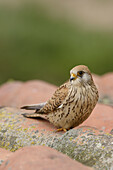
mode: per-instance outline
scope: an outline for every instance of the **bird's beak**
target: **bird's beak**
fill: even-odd
[[[77,75],[73,73],[72,73],[70,77],[70,81],[75,80],[77,79]]]

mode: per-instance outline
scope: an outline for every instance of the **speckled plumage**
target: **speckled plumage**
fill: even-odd
[[[72,128],[79,125],[80,124],[88,118],[95,106],[98,100],[98,91],[96,87],[92,78],[92,76],[87,66],[81,65],[74,67],[70,72],[71,76],[70,81],[62,85],[57,89],[53,95],[46,103],[32,106],[25,106],[21,108],[24,109],[36,109],[36,113],[30,114],[24,114],[25,117],[42,117],[47,119],[55,126],[59,128],[68,129]]]

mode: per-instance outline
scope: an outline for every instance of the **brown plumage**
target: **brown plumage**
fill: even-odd
[[[76,126],[77,126],[87,119],[91,113],[95,106],[98,100],[98,91],[95,85],[91,74],[87,66],[81,65],[74,67],[70,72],[71,78],[70,76],[70,81],[62,85],[57,89],[53,95],[46,103],[42,103],[37,105],[25,106],[22,107],[22,109],[32,110],[36,110],[36,112],[32,114],[22,114],[26,117],[32,118],[35,117],[42,117],[49,120],[52,124],[58,128],[62,128],[59,130],[67,130]]]

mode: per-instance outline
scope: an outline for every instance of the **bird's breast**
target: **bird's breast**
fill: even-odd
[[[91,113],[97,102],[97,92],[91,89],[91,87],[84,88],[72,89],[71,89],[66,99],[65,100],[54,113],[50,114],[49,117],[50,122],[52,122],[55,126],[60,127],[66,128],[67,129],[71,127],[74,127],[78,125],[88,118]]]

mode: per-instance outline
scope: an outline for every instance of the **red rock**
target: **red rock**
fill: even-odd
[[[93,78],[94,81],[97,86],[98,84],[99,80],[100,82],[101,76],[94,74],[92,74]]]
[[[4,149],[0,148],[0,160],[5,160],[11,156],[12,154],[12,152]]]
[[[31,104],[43,102],[47,100],[51,97],[53,93],[56,89],[57,87],[48,83],[46,83],[42,81],[29,81],[24,83],[20,82],[13,82],[7,83],[5,84],[0,87],[0,105],[13,106],[17,106],[19,107],[25,104]],[[111,129],[113,129],[112,124],[113,126],[113,118],[112,114],[113,110],[111,107],[103,105],[97,104],[96,108],[94,110],[91,115],[82,125],[90,126],[98,128],[101,130],[103,130],[106,132],[110,132]],[[99,90],[100,96],[106,94],[110,96],[113,96],[113,73],[108,73],[102,76],[98,76],[93,74],[94,80],[97,85]],[[42,130],[46,129],[47,131],[51,131],[56,129],[55,127],[48,122],[43,120],[40,120],[26,119],[26,123],[23,125],[29,127],[30,124],[34,122],[38,124],[37,127],[38,129]]]
[[[3,106],[15,106],[14,101],[14,97],[15,99],[18,93],[18,89],[19,90],[22,85],[23,87],[23,83],[18,81],[14,81],[16,82],[10,82],[6,83],[1,86],[0,87],[0,105]]]
[[[105,132],[110,132],[113,128],[113,108],[109,106],[101,104],[97,104],[90,116],[87,120],[83,122],[80,126],[89,126],[97,128],[100,130],[103,130]]]
[[[107,73],[102,76],[93,75],[94,80],[97,85],[98,91],[99,89],[100,96],[108,96],[113,97],[113,73]]]
[[[42,146],[33,146],[29,147],[25,147],[16,151],[13,155],[11,155],[9,159],[3,163],[0,169],[3,170],[13,169],[20,170],[20,169],[25,170],[23,169],[32,170],[30,169],[36,170],[34,169],[43,170],[64,170],[62,169],[69,170],[88,170],[92,168],[90,168],[85,166],[78,162],[73,160],[67,156],[55,150],[48,147]]]
[[[43,102],[47,101],[51,96],[56,89],[56,86],[50,84],[42,81],[37,81],[33,80],[35,81],[29,81],[24,83],[20,82],[11,82],[4,84],[0,87],[0,105],[3,106],[15,106],[19,107],[26,104],[31,104]]]
[[[3,106],[3,105],[8,106],[14,106],[19,107],[25,104],[33,104],[47,101],[52,95],[56,89],[57,87],[43,81],[35,80],[31,80],[33,81],[22,82],[16,81],[3,84],[0,88],[0,105]],[[100,96],[109,96],[113,97],[113,73],[107,73],[106,75],[100,76],[93,74],[93,77],[99,91]]]

